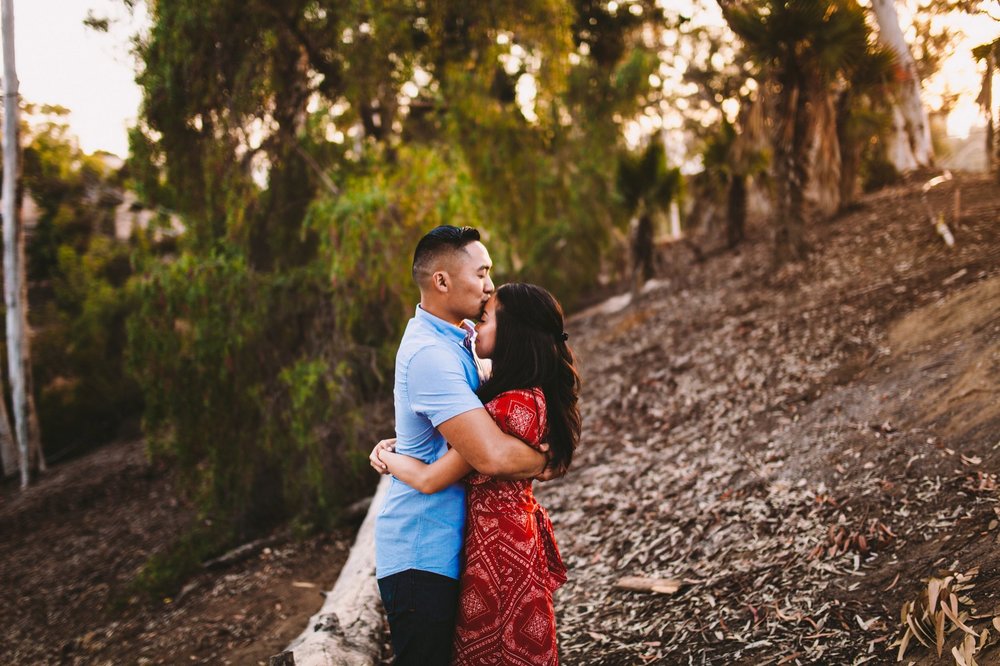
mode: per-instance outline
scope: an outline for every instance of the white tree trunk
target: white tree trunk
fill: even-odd
[[[15,62],[13,0],[2,0],[2,20],[4,75],[3,79],[4,111],[3,172],[2,195],[4,287],[6,310],[7,350],[16,436],[20,453],[21,485],[25,488],[29,482],[29,432],[25,376],[23,370],[23,311],[19,241],[20,231],[16,213],[16,183],[18,171],[18,110],[18,83]]]
[[[901,30],[894,0],[872,0],[872,6],[879,28],[879,39],[894,51],[897,57],[897,67],[901,75],[898,102],[894,110],[893,135],[890,139],[889,158],[900,172],[905,172],[914,168],[932,166],[934,159],[928,115],[920,97],[920,81],[913,56]]]
[[[391,477],[385,476],[381,481],[348,558],[332,590],[328,595],[320,611],[311,618],[304,632],[290,644],[287,650],[293,652],[296,666],[370,666],[378,660],[382,622],[382,615],[375,575],[374,556],[374,540],[375,520],[389,487]]]

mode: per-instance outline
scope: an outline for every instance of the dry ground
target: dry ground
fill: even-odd
[[[865,198],[857,211],[812,228],[810,260],[772,275],[765,238],[698,265],[681,246],[667,256],[667,277],[617,313],[595,309],[576,318],[571,332],[584,372],[585,437],[574,472],[537,490],[550,510],[571,580],[556,596],[564,661],[569,664],[822,664],[895,663],[901,605],[926,590],[926,578],[945,572],[972,573],[974,585],[961,605],[978,631],[1000,613],[1000,564],[997,475],[1000,464],[1000,187],[987,178],[967,176],[930,192],[933,212],[943,212],[957,242],[949,249],[928,221],[917,180]],[[675,595],[624,591],[612,586],[624,575],[679,579],[684,587]],[[921,664],[954,663],[948,653],[961,631],[950,634],[945,659],[914,643],[904,659]],[[980,664],[1000,664],[996,630],[991,628],[993,643],[977,656]],[[959,219],[954,219],[954,188],[962,190]]]
[[[191,579],[179,597],[152,601],[129,593],[129,585],[148,556],[165,548],[195,520],[195,512],[182,502],[164,473],[148,463],[142,442],[120,442],[55,468],[24,494],[11,485],[4,486],[0,509],[0,616],[3,620],[0,661],[9,664],[263,664],[304,629],[306,621],[322,604],[321,592],[331,588],[346,557],[354,532],[347,528],[299,542],[283,539],[230,566],[207,570]]]

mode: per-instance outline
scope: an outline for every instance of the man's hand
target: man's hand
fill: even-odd
[[[378,442],[370,454],[369,459],[372,468],[380,474],[389,474],[388,467],[381,460],[379,456],[382,450],[395,452],[396,438],[390,438]]]

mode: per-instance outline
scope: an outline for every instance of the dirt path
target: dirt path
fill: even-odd
[[[668,281],[615,314],[577,318],[571,331],[585,376],[585,437],[575,469],[565,479],[539,487],[538,496],[550,509],[562,551],[570,567],[570,582],[557,593],[563,656],[566,664],[823,664],[894,663],[901,605],[927,588],[923,580],[941,571],[978,573],[962,607],[979,630],[1000,614],[997,477],[1000,446],[1000,187],[985,178],[959,178],[964,211],[957,223],[948,217],[958,244],[949,250],[927,221],[916,182],[865,198],[859,211],[812,229],[810,262],[770,276],[767,240],[751,241],[742,251],[695,265],[678,249]],[[623,575],[682,579],[684,586],[675,596],[630,592],[612,586]],[[953,663],[914,643],[906,657],[918,663]],[[932,192],[931,205],[950,214],[953,188]],[[978,657],[981,664],[1000,664],[996,644]]]
[[[322,604],[321,592],[333,586],[354,535],[348,528],[300,542],[282,542],[230,567],[204,572],[188,582],[186,593],[175,599],[152,601],[126,596],[127,585],[150,554],[162,550],[196,518],[192,509],[182,503],[164,475],[147,463],[141,442],[113,444],[78,460],[61,465],[25,493],[5,485],[0,504],[0,615],[4,624],[0,661],[13,664],[262,664],[302,631],[309,616]]]

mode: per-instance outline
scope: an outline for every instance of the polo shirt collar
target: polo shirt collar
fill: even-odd
[[[428,326],[441,335],[454,340],[461,344],[465,340],[467,333],[466,329],[450,323],[426,311],[418,304],[416,307],[415,318],[424,325]]]

